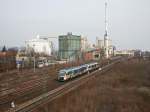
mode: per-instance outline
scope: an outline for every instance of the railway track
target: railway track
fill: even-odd
[[[47,79],[50,78],[48,75],[45,77],[34,77],[36,78],[33,77],[27,81],[24,82],[22,80],[19,81],[24,83],[21,84],[21,85],[11,87],[4,89],[0,91],[0,96],[6,93],[8,94],[9,93],[14,92],[18,89],[23,87],[22,86],[26,87],[26,89],[28,84],[30,87],[30,84],[37,83]]]
[[[29,75],[27,75],[31,77],[27,78],[25,78],[23,74],[23,79],[21,75],[21,80],[18,82],[23,82],[14,86],[14,83],[10,84],[9,88],[7,88],[1,89],[0,96],[0,112],[1,110],[3,111],[8,110],[11,106],[11,102],[14,101],[16,105],[21,104],[40,95],[51,90],[56,88],[63,84],[62,82],[61,84],[56,81],[55,82],[56,76],[57,75],[49,75],[51,74],[43,75],[37,74],[35,75],[31,74],[31,76]],[[54,72],[54,70],[50,72],[56,74],[55,71],[61,68],[61,66],[58,66]],[[48,71],[49,70],[44,68],[44,70]],[[16,82],[14,79],[15,83],[19,81],[17,80]],[[65,66],[69,66],[71,65],[67,65]],[[26,79],[30,79],[29,81]],[[29,74],[31,73],[30,71]],[[78,64],[80,64],[79,62]],[[43,73],[45,73],[44,71]]]
[[[9,72],[4,75],[10,75],[11,77],[11,73],[20,75],[18,76],[13,78],[9,78],[9,76],[6,80],[2,80],[0,83],[0,95],[4,93],[2,92],[7,93],[9,93],[7,92],[12,90],[10,89],[13,89],[17,87],[17,85],[19,82],[28,83],[29,80],[37,80],[36,77],[37,79],[40,75],[44,74],[42,73],[39,74],[39,72],[41,72],[41,70],[44,71],[48,71],[48,69],[53,69],[53,65],[52,67],[39,69],[35,72],[38,73],[38,77],[37,75],[35,75],[35,73],[32,72],[34,71],[29,70],[29,72],[25,75],[23,75],[27,72],[24,73],[16,71]],[[60,67],[62,66],[56,64],[55,72],[60,69],[64,67]],[[64,64],[65,67],[70,66],[66,64],[65,66]],[[0,78],[2,79],[2,77],[0,74]],[[48,74],[50,73],[45,73]],[[27,77],[29,78],[26,78]]]
[[[10,108],[10,103],[13,101],[17,102],[15,103],[17,104],[22,103],[26,101],[28,101],[28,100],[40,95],[41,94],[43,93],[41,92],[47,92],[45,91],[44,91],[43,86],[44,88],[47,82],[48,81],[52,78],[48,77],[44,77],[46,78],[41,78],[33,81],[29,81],[29,83],[26,83],[22,85],[21,86],[14,89],[13,90],[12,94],[8,94],[1,96],[0,101],[1,105],[0,107],[4,109],[5,111],[5,108]],[[35,95],[32,95],[33,94]]]
[[[7,111],[4,112],[30,112],[37,107],[39,107],[41,105],[46,104],[46,103],[51,101],[55,99],[56,98],[61,96],[78,87],[84,83],[85,83],[89,80],[93,78],[91,77],[95,77],[97,75],[93,75],[98,72],[103,73],[111,69],[113,65],[120,62],[121,61],[123,61],[123,59],[119,60],[118,60],[114,62],[103,67],[101,70],[97,70],[87,75],[85,75],[79,78],[73,79],[73,80],[68,82],[61,86],[53,90],[43,94],[38,97],[37,97],[22,104],[18,105],[17,104],[15,108],[12,108]]]
[[[17,90],[14,88],[19,88],[20,85],[19,86],[14,84],[14,82],[18,84],[18,82],[24,82],[20,84],[22,85],[25,85],[30,83],[30,82],[34,83],[35,80],[35,82],[38,81],[40,82],[42,80],[46,80],[44,79],[50,78],[48,73],[47,77],[43,78],[43,76],[38,77],[37,75],[33,74],[31,75],[30,76],[29,78],[25,78],[25,75],[23,78],[16,80],[18,79],[11,79],[5,82],[6,81],[0,82],[5,84],[4,86],[8,86],[8,85],[5,85],[9,83],[9,86],[9,87],[4,87],[1,85],[0,93],[0,97],[6,93],[8,93],[6,94],[14,92]],[[28,73],[30,74],[32,73]]]
[[[11,74],[5,74],[8,75],[12,78],[7,77],[9,78],[6,79],[1,81],[0,84],[3,88],[0,90],[0,93],[6,90],[8,90],[17,86],[16,84],[20,83],[21,82],[27,82],[29,80],[33,80],[39,77],[42,73],[40,74],[38,73],[41,71],[37,71],[36,73],[33,73],[33,70],[31,73],[31,69],[29,72],[25,71],[23,72],[25,73],[20,72],[16,71],[18,72],[14,72]],[[11,77],[12,74],[17,74],[13,77]],[[10,84],[8,85],[3,85],[5,84]]]

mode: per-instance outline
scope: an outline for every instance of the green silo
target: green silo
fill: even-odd
[[[76,35],[72,35],[72,33],[68,33],[67,35],[63,35],[59,36],[59,58],[62,60],[73,60],[80,54],[81,50],[81,36]]]

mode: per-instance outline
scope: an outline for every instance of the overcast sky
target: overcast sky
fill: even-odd
[[[104,4],[105,0],[0,0],[0,46],[6,45],[7,46],[22,46],[26,40],[34,38],[37,34],[42,35],[57,36],[62,34],[66,34],[67,32],[71,32],[78,35],[87,36],[90,42],[95,43],[97,36],[103,39],[104,31]],[[150,50],[150,0],[109,0],[108,6],[109,22],[109,35],[112,40],[114,45],[119,49],[143,49]]]

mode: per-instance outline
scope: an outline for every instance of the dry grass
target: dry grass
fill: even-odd
[[[113,69],[106,73],[97,75],[94,79],[92,79],[87,83],[83,85],[77,89],[69,93],[62,97],[57,99],[42,107],[40,107],[34,112],[150,112],[150,62],[147,62],[143,61],[139,62],[138,60],[132,60],[129,62],[125,62],[117,65],[113,67]]]
[[[63,68],[72,66],[79,65],[85,62],[81,61],[76,61],[78,62],[70,63],[66,63],[62,65],[56,64],[58,65],[52,65],[48,67],[40,68],[36,68],[36,72],[34,74],[33,69],[25,69],[21,71],[14,70],[7,72],[0,73],[0,112],[6,110],[7,110],[12,107],[10,107],[10,102],[14,100],[16,105],[27,101],[32,99],[44,93],[54,89],[65,83],[59,83],[56,81],[57,77],[57,74],[58,70]],[[6,89],[10,90],[9,92],[5,92]],[[17,93],[17,92],[22,91],[22,93]],[[16,91],[14,91],[15,89]],[[45,80],[42,80],[43,79]]]

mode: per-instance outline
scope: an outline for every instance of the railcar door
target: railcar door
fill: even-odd
[[[69,71],[71,72],[68,72],[70,78],[73,78],[73,71]]]
[[[70,74],[68,73],[70,72],[66,73],[67,80],[71,78]]]

